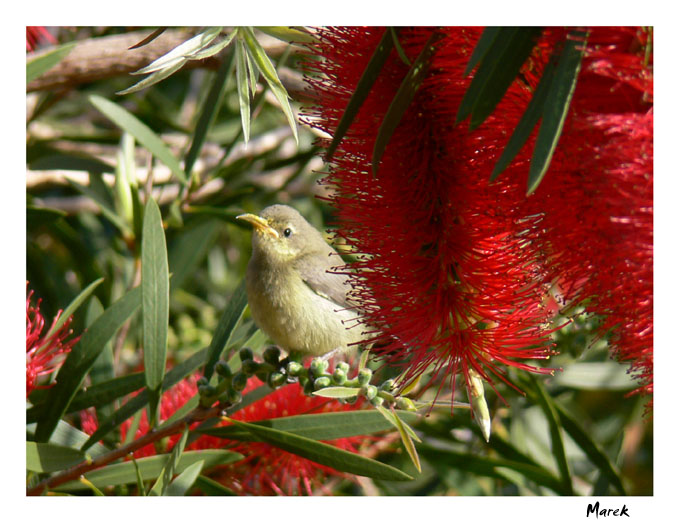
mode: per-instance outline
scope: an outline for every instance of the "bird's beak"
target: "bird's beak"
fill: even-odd
[[[271,235],[273,238],[278,239],[279,235],[277,231],[272,227],[268,223],[265,219],[253,214],[248,213],[246,214],[238,215],[236,219],[241,219],[250,223],[258,231],[265,234]]]

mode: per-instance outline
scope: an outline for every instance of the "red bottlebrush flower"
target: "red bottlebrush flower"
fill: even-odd
[[[543,216],[539,232],[533,239],[535,245],[551,254],[549,265],[554,277],[559,279],[566,299],[572,302],[586,302],[587,310],[604,317],[599,330],[603,336],[609,330],[614,353],[621,362],[631,362],[631,370],[640,379],[641,391],[652,394],[653,298],[653,175],[652,54],[645,53],[648,34],[637,28],[591,28],[580,76],[572,102],[572,108],[549,172],[533,197],[526,202],[526,213],[538,212]]]
[[[26,300],[26,394],[27,398],[34,389],[48,386],[37,386],[40,378],[50,374],[60,367],[63,361],[63,355],[69,352],[74,344],[79,340],[79,336],[66,341],[73,332],[69,329],[72,319],[71,317],[56,331],[49,333],[58,321],[63,310],[59,310],[49,330],[43,334],[45,320],[40,311],[40,298],[34,306],[31,301],[34,291],[30,291]]]
[[[444,369],[452,381],[460,369],[468,385],[471,367],[489,382],[491,373],[503,378],[502,364],[537,372],[551,371],[528,365],[525,360],[546,358],[551,350],[546,307],[547,287],[542,284],[542,258],[527,242],[526,235],[535,226],[536,218],[522,213],[518,202],[524,198],[525,179],[511,174],[525,165],[525,155],[494,184],[487,181],[499,153],[530,99],[530,92],[516,82],[484,126],[470,133],[466,124],[454,126],[458,106],[470,81],[462,75],[481,28],[403,28],[398,40],[412,62],[435,30],[443,33],[425,79],[391,138],[375,179],[371,173],[370,162],[377,131],[388,107],[408,69],[394,50],[338,149],[326,182],[335,190],[332,201],[338,211],[339,233],[361,258],[353,264],[355,292],[367,323],[376,326],[376,340],[390,343],[375,350],[389,362],[406,366],[406,377],[413,379],[433,363],[436,375]],[[322,31],[316,53],[326,59],[315,66],[327,79],[311,79],[318,100],[309,122],[332,135],[355,86],[384,30],[379,28],[332,28]]]
[[[41,40],[45,40],[48,42],[53,44],[58,42],[56,40],[46,28],[42,26],[26,26],[26,50],[31,53],[37,46]]]
[[[224,468],[215,478],[238,493],[249,495],[313,495],[315,488],[326,494],[324,484],[328,476],[346,476],[345,474],[265,443],[257,443],[247,442],[228,448],[246,455],[244,459]],[[299,384],[291,384],[280,388],[271,394],[233,414],[235,420],[249,422],[304,414],[351,410],[356,409],[357,405],[342,405],[338,401],[304,395]],[[356,436],[347,438],[332,440],[327,443],[348,451],[358,452],[359,444],[371,438],[366,436]],[[250,379],[246,392],[261,385]]]

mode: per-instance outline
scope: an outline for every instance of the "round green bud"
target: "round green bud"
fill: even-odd
[[[286,383],[286,377],[284,373],[278,372],[272,372],[268,375],[267,384],[272,388],[277,388],[281,386]]]
[[[205,386],[205,385],[209,384],[209,382],[207,378],[205,377],[200,377],[196,383],[197,387]]]
[[[214,397],[217,393],[217,391],[215,387],[209,384],[205,384],[207,385],[198,386],[198,391],[201,396],[206,397]]]
[[[346,373],[342,371],[338,368],[336,368],[332,375],[332,382],[338,385],[341,385],[345,383],[347,379],[347,377]]]
[[[376,407],[382,406],[383,402],[384,404],[384,400],[382,397],[376,396],[370,401],[373,406]]]
[[[300,376],[305,369],[300,363],[293,361],[292,361],[287,364],[286,372],[287,370],[288,375],[293,376]]]
[[[240,403],[242,399],[242,397],[241,393],[233,389],[229,389],[226,393],[227,401],[232,405],[234,405]]]
[[[311,395],[314,390],[314,383],[313,381],[309,379],[303,385],[303,390],[306,395]],[[300,378],[300,382],[301,384],[301,380]]]
[[[252,359],[247,359],[242,361],[241,370],[244,374],[249,376],[254,374],[258,371],[260,364]]]
[[[368,369],[369,368],[365,368],[361,370],[360,370],[357,377],[358,381],[358,383],[362,386],[367,385],[372,377],[372,370]]]
[[[377,391],[378,393],[377,387],[373,385],[367,385],[362,388],[362,393],[367,399],[371,401],[377,396]]]
[[[322,376],[324,377],[320,377],[314,381],[314,390],[319,390],[323,388],[327,387],[331,385],[331,379],[326,376]]]
[[[269,346],[263,353],[263,359],[270,364],[277,367],[279,365],[280,355],[281,354],[280,349],[276,346]]]
[[[349,364],[343,361],[340,362],[336,364],[336,370],[340,370],[345,373],[345,374],[349,372],[350,366]]]
[[[318,377],[322,376],[325,371],[328,368],[329,362],[320,358],[316,358],[312,360],[310,367],[311,372],[314,377]]]
[[[381,384],[380,389],[381,390],[389,392],[394,388],[395,383],[394,379],[388,379],[383,383]]]
[[[242,362],[246,360],[252,360],[254,357],[253,351],[249,348],[245,347],[240,349],[239,353],[239,357]]]
[[[243,390],[246,387],[248,378],[245,374],[241,372],[237,372],[237,373],[233,375],[232,379],[231,384],[232,389],[239,392]]]
[[[226,361],[221,360],[216,363],[215,368],[216,373],[220,376],[226,378],[231,377],[232,372],[230,367]]]
[[[415,411],[417,410],[412,400],[406,397],[399,397],[396,402],[396,407],[403,410],[410,411]]]

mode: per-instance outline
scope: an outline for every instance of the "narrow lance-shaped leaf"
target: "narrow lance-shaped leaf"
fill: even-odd
[[[54,325],[50,329],[47,335],[48,337],[54,332],[59,330],[78,308],[92,293],[99,285],[103,282],[104,278],[99,278],[93,282],[80,292],[72,302],[68,305]]]
[[[512,134],[499,159],[495,165],[491,174],[490,181],[495,180],[499,175],[511,162],[516,156],[525,144],[531,133],[543,114],[546,98],[553,80],[554,72],[554,61],[550,60],[543,73],[529,104]]]
[[[86,459],[85,454],[77,450],[72,448],[49,443],[39,443],[26,441],[26,469],[32,471],[40,473],[59,471],[73,466],[78,464]]]
[[[56,65],[68,55],[72,50],[76,43],[75,41],[58,47],[46,53],[34,58],[27,62],[26,71],[26,83],[28,84],[45,73]]]
[[[128,132],[140,143],[169,168],[182,184],[186,184],[187,180],[181,167],[178,161],[158,136],[146,125],[124,108],[98,95],[90,95],[87,99],[103,114],[122,129]]]
[[[190,466],[176,477],[165,490],[164,495],[167,496],[184,496],[195,483],[202,469],[204,462],[202,461],[198,461]]]
[[[360,109],[363,103],[368,96],[374,83],[377,79],[392,50],[394,41],[393,41],[393,32],[386,29],[381,39],[371,57],[344,111],[336,129],[332,141],[325,154],[325,161],[329,162],[338,146]]]
[[[412,477],[397,469],[377,461],[369,459],[348,451],[304,437],[249,423],[245,423],[229,419],[233,423],[242,428],[253,433],[260,440],[292,453],[337,470],[364,476],[386,480],[412,480]]]
[[[153,73],[129,87],[115,93],[120,96],[136,92],[160,82],[173,74],[183,67],[187,60],[182,58],[178,58],[166,67]]]
[[[243,280],[234,292],[221,317],[218,324],[217,329],[212,339],[205,362],[204,377],[210,379],[214,370],[214,366],[220,358],[224,350],[228,345],[234,330],[244,312],[247,305],[247,296],[245,288],[245,281]]]
[[[242,27],[242,33],[247,47],[260,71],[264,77],[279,103],[288,121],[296,141],[298,143],[298,136],[296,122],[288,98],[287,92],[282,84],[274,67],[262,47],[259,43],[250,27]]]
[[[37,442],[46,442],[66,410],[90,369],[108,341],[122,325],[137,309],[141,303],[141,288],[137,287],[129,292],[104,312],[82,336],[80,340],[73,348],[67,357],[57,376],[57,384],[50,390],[49,399],[50,407],[38,424],[35,436]]]
[[[169,458],[158,478],[149,493],[150,496],[161,496],[165,494],[166,490],[169,485],[171,480],[175,473],[177,465],[185,446],[188,435],[188,427],[183,431],[182,435],[177,443],[173,448]]]
[[[569,34],[559,58],[554,77],[545,101],[542,122],[539,129],[530,166],[527,193],[530,194],[536,190],[548,169],[555,149],[561,134],[573,94],[576,85],[587,35],[580,32],[574,31]]]
[[[164,376],[167,351],[167,338],[169,315],[169,273],[165,238],[160,211],[154,199],[150,197],[145,209],[141,253],[141,272],[144,369],[147,387],[149,391],[150,417],[150,424],[154,425]]]
[[[376,176],[381,158],[392,135],[412,101],[428,71],[431,59],[435,52],[437,43],[445,34],[435,31],[430,37],[403,80],[388,109],[380,126],[373,150],[372,165],[372,173]]]
[[[496,38],[501,31],[501,27],[486,27],[484,30],[476,44],[462,76],[468,75],[483,58],[491,47]]]
[[[237,88],[244,141],[247,144],[249,140],[250,130],[250,102],[247,72],[247,60],[245,56],[245,49],[242,41],[239,37],[236,44],[236,70]]]

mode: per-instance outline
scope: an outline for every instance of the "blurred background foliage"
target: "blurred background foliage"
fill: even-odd
[[[298,144],[276,96],[260,74],[251,101],[250,141],[244,143],[234,44],[230,44],[215,56],[192,62],[151,87],[120,95],[142,78],[127,74],[149,63],[131,64],[124,73],[112,68],[103,78],[91,78],[83,69],[57,79],[53,87],[29,83],[27,98],[27,193],[26,269],[29,286],[41,300],[42,315],[51,319],[93,281],[104,278],[93,294],[104,310],[139,282],[141,210],[150,193],[159,204],[164,221],[171,277],[168,359],[173,366],[210,344],[223,309],[244,275],[250,251],[250,230],[234,220],[241,212],[256,212],[275,202],[295,206],[317,229],[328,230],[333,212],[320,198],[327,189],[316,183],[325,173],[313,129],[297,124]],[[396,437],[383,446],[376,443],[373,456],[415,477],[412,482],[337,481],[333,490],[336,494],[431,495],[461,495],[620,494],[614,483],[617,477],[629,495],[652,495],[653,421],[643,416],[645,398],[626,394],[637,386],[623,366],[611,360],[606,340],[594,338],[593,325],[597,318],[571,311],[572,322],[555,333],[559,354],[544,365],[565,370],[551,377],[531,379],[509,368],[509,378],[528,393],[523,397],[504,384],[497,385],[506,402],[488,388],[486,393],[493,420],[491,441],[486,443],[466,410],[436,409],[412,425],[423,441],[417,447],[423,470],[419,475]],[[96,107],[97,96],[114,102],[149,127],[180,162],[198,150],[187,185],[182,184],[170,168]],[[304,91],[303,62],[309,58],[303,46],[292,45],[257,30],[256,35],[290,95],[295,115],[308,100]],[[105,378],[90,373],[85,384],[141,370],[141,317],[135,317],[113,341],[109,354],[95,365]],[[579,426],[589,442],[575,441],[562,421],[561,429],[570,485],[548,488],[530,473],[540,471],[555,477],[563,476],[550,432],[550,418],[539,399],[540,389]],[[76,49],[121,36],[138,43],[155,28],[49,28],[60,44],[76,41]],[[165,42],[166,49],[189,39],[197,30],[169,29],[140,51]],[[84,331],[91,302],[74,315],[73,331]],[[114,49],[122,57],[130,45],[99,44],[86,52],[93,53]],[[247,312],[236,339],[248,339],[255,329]],[[607,466],[582,449],[590,443],[610,463],[612,474],[602,471]],[[232,30],[224,29],[212,44],[226,38]],[[37,79],[54,76],[54,69]]]

